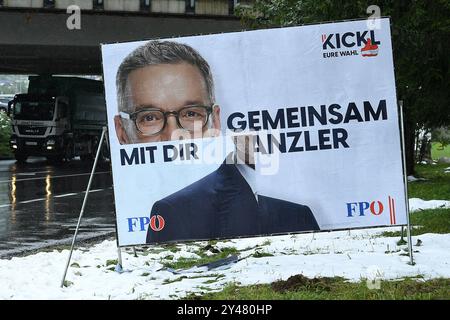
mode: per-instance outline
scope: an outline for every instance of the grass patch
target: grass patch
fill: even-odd
[[[214,277],[214,279],[210,279],[205,281],[206,282],[202,282],[205,284],[209,284],[214,283],[225,277],[225,275],[223,274],[215,274],[207,277]]]
[[[270,257],[275,255],[272,254],[267,252],[257,251],[253,254],[252,253],[252,257],[257,258]]]
[[[203,249],[196,251],[195,253],[200,256],[200,259],[190,258],[180,258],[176,261],[170,262],[162,262],[163,266],[167,268],[179,269],[183,269],[190,268],[194,266],[209,263],[221,259],[225,258],[232,254],[237,254],[238,250],[233,247],[222,248],[219,252],[210,256],[206,255]]]
[[[199,286],[198,289],[205,291],[213,291],[214,289],[207,287],[203,286]]]
[[[202,283],[207,284],[208,284],[216,282],[222,278],[223,278],[226,276],[222,274],[210,274],[212,275],[207,275],[189,276],[191,277],[185,276],[181,276],[171,280],[170,279],[166,279],[161,283],[164,284],[168,284],[181,281],[184,279],[189,279],[208,278],[213,278],[215,279],[210,279]]]
[[[72,282],[68,280],[64,280],[63,285],[65,287],[69,287],[74,284],[72,283],[74,282]]]
[[[221,279],[210,279],[202,283],[207,284],[211,284],[216,282]]]
[[[162,250],[173,252],[171,253],[175,253],[181,250],[179,249],[181,248],[178,248],[177,244],[164,244],[160,246],[164,249]]]
[[[285,281],[278,281],[271,284],[259,285],[254,285],[242,287],[232,283],[219,292],[211,292],[201,296],[189,295],[186,299],[223,300],[311,300],[315,299],[340,300],[356,299],[359,300],[380,300],[393,299],[397,300],[422,299],[450,299],[450,279],[437,279],[426,281],[419,281],[410,278],[399,281],[381,281],[380,289],[370,290],[365,280],[355,283],[351,283],[340,277],[308,279],[301,275],[296,275]]]
[[[257,250],[263,247],[264,246],[268,246],[272,243],[271,240],[268,239],[266,240],[261,244],[258,244],[254,246],[250,246],[245,248],[240,251],[242,252],[249,251],[254,249],[258,249]]]
[[[431,209],[417,212],[411,214],[411,225],[416,226],[420,226],[420,228],[412,228],[411,234],[414,236],[430,233],[445,234],[450,233],[450,209]],[[390,231],[381,233],[381,236],[388,237],[400,237],[402,232],[398,231],[392,232]],[[404,234],[406,239],[406,228]]]
[[[116,266],[118,262],[118,261],[117,259],[113,259],[111,260],[107,260],[106,262],[106,266],[110,266],[111,265]]]
[[[415,167],[416,173],[414,176],[427,179],[427,181],[417,181],[408,183],[408,194],[409,198],[420,198],[424,200],[450,200],[450,173],[444,173],[445,168],[449,167],[449,164],[425,165],[421,165],[417,164]]]
[[[146,250],[142,252],[143,257],[144,256],[147,256],[149,254],[159,254],[159,253],[167,251],[168,250],[162,249],[146,249]]]
[[[417,181],[408,183],[408,188],[409,198],[420,198],[424,200],[450,200],[450,174],[444,172],[445,168],[449,167],[449,164],[425,165],[418,164],[415,166],[416,172],[415,176],[427,179],[426,181]],[[441,234],[450,233],[450,209],[431,209],[418,212],[411,213],[411,225],[421,227],[412,229],[412,235],[415,236],[427,233],[436,233]],[[380,236],[393,237],[401,237],[401,231],[392,232],[383,232]],[[406,229],[405,236],[406,238]]]
[[[189,278],[186,276],[182,276],[171,280],[170,279],[166,279],[161,283],[164,285],[176,282],[182,281],[184,279]]]
[[[414,236],[415,235],[427,233],[439,233],[443,234],[446,233],[450,233],[450,209],[434,209],[430,210],[426,210],[418,212],[411,214],[411,221],[414,225],[422,227],[417,229],[415,227],[412,232]]]
[[[448,145],[444,147],[442,145],[440,142],[434,142],[432,143],[431,156],[433,160],[437,160],[442,157],[450,157],[450,145]]]

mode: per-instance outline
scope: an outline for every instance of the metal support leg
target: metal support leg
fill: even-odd
[[[72,242],[70,251],[69,255],[62,280],[61,283],[61,289],[64,285],[64,283],[71,259],[76,239],[82,218],[89,193],[96,167],[100,153],[101,148],[104,140],[107,129],[107,127],[103,127],[103,128],[96,155],[94,163],[89,180],[87,188],[85,194],[84,199],[80,213],[77,225],[74,236]]]
[[[123,265],[122,256],[122,250],[121,252],[119,245],[117,248],[117,261],[118,267],[119,265],[121,269]]]
[[[407,177],[406,166],[406,159],[405,140],[404,135],[403,112],[403,101],[401,100],[399,101],[400,117],[401,135],[403,162],[403,174],[404,182],[405,202],[406,208],[407,228],[408,248],[410,260],[409,264],[414,265],[413,253],[412,244],[411,227],[410,222],[410,215],[408,195]]]

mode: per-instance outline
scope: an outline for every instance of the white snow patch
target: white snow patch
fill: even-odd
[[[422,181],[427,181],[427,179],[421,178],[417,178],[412,175],[411,175],[407,177],[407,181],[409,182]]]
[[[409,201],[410,212],[412,212],[424,210],[429,209],[446,208],[450,208],[450,201],[442,200],[424,200],[417,198],[410,198]]]
[[[160,252],[162,248],[156,246],[146,251],[138,247],[138,256],[135,258],[131,249],[122,249],[125,272],[119,273],[112,271],[113,265],[106,266],[106,261],[117,258],[116,241],[105,241],[88,249],[81,248],[74,251],[71,261],[81,267],[70,267],[66,278],[72,284],[67,287],[59,288],[69,250],[37,253],[33,255],[0,260],[0,299],[165,299],[182,298],[189,294],[206,292],[206,287],[210,290],[220,290],[229,282],[245,285],[268,283],[298,274],[302,274],[308,277],[341,276],[353,281],[372,277],[375,269],[385,279],[395,279],[411,276],[422,276],[426,279],[441,277],[450,278],[450,234],[426,234],[413,238],[413,244],[420,238],[423,245],[414,248],[415,266],[408,265],[409,258],[406,254],[406,246],[397,246],[398,237],[380,237],[382,231],[397,231],[400,227],[358,230],[237,239],[217,242],[215,248],[234,247],[241,251],[240,255],[243,259],[224,270],[203,271],[193,268],[181,275],[177,275],[162,269],[162,258],[172,256],[173,262],[180,258],[197,258],[196,252],[206,243],[196,242],[177,246],[180,251],[175,252],[166,251]],[[255,251],[269,253],[274,256],[256,258],[251,256]]]

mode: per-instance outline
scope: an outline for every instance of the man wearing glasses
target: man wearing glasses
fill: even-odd
[[[173,42],[152,41],[146,45],[137,49],[123,61],[118,71],[116,80],[118,95],[119,114],[114,119],[117,136],[121,144],[177,140],[182,133],[191,132],[196,137],[202,137],[205,133],[209,135],[213,132],[218,135],[220,131],[220,107],[212,103],[215,101],[212,75],[208,64],[196,51],[185,45]]]
[[[220,108],[215,103],[213,78],[208,64],[198,52],[186,45],[170,41],[150,41],[129,54],[119,67],[116,79],[119,113],[114,120],[118,140],[122,144],[178,140],[188,132],[195,138],[220,135]],[[164,228],[156,232],[148,228],[146,243],[179,240],[206,239],[312,230],[319,230],[318,225],[311,211],[307,206],[258,195],[255,186],[256,173],[253,164],[245,161],[238,164],[236,160],[241,140],[236,142],[237,151],[229,156],[217,170],[196,182],[156,202],[152,207],[151,216],[160,216],[164,218]],[[253,158],[246,152],[241,152],[241,159]]]

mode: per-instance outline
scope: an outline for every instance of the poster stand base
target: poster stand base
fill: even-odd
[[[405,203],[407,223],[407,235],[408,251],[410,260],[408,264],[412,266],[415,265],[413,256],[412,239],[411,231],[410,216],[410,212],[408,196],[408,191],[406,165],[406,152],[404,132],[403,111],[403,102],[401,99],[399,102],[399,109],[401,136],[401,145],[402,157],[403,171],[404,185]],[[403,225],[402,227],[402,239],[403,237]]]
[[[404,230],[404,225],[401,226],[401,231],[400,240],[396,243],[399,245],[403,245],[407,244],[407,242],[404,238],[405,235]]]
[[[103,127],[97,150],[96,155],[94,162],[85,194],[81,210],[79,215],[78,222],[76,227],[69,254],[64,272],[61,283],[61,288],[63,288],[65,284],[65,280],[70,263],[73,252],[74,247],[83,215],[89,194],[93,178],[104,141],[106,140],[106,143],[108,143],[107,134],[107,127]],[[118,272],[123,272],[123,265],[120,247],[117,245],[118,253],[118,262],[115,269]],[[117,227],[116,232],[117,234]]]
[[[118,262],[115,268],[115,271],[119,273],[122,273],[123,271],[123,262],[122,258],[121,249],[118,245],[117,247],[118,258]]]

